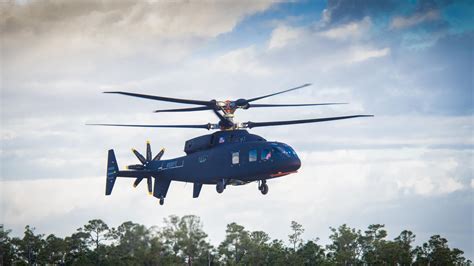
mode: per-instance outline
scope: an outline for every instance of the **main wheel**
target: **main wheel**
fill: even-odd
[[[259,187],[261,188],[259,188],[262,194],[265,195],[267,194],[269,189],[267,184],[265,183],[264,183]]]
[[[225,187],[225,186],[222,182],[218,182],[216,185],[216,190],[218,193],[222,193],[224,191]]]
[[[159,202],[160,205],[163,205],[164,203],[164,198],[162,197],[160,197]]]

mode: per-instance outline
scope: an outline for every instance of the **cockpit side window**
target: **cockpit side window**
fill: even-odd
[[[269,160],[271,158],[272,154],[270,149],[263,149],[261,153],[261,160],[264,161]]]

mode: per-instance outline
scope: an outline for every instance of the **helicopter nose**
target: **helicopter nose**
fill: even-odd
[[[299,158],[295,157],[296,158],[292,158],[290,163],[291,171],[295,171],[299,169],[301,166],[301,162]]]

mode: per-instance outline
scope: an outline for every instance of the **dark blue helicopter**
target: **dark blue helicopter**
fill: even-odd
[[[181,112],[210,110],[214,112],[220,120],[217,124],[185,125],[146,125],[124,124],[87,124],[91,125],[137,127],[170,128],[185,128],[220,129],[217,132],[197,137],[186,141],[184,149],[186,156],[165,160],[160,160],[164,152],[164,148],[153,158],[150,143],[147,141],[146,157],[134,149],[132,151],[142,164],[128,165],[128,171],[119,170],[116,158],[113,150],[109,150],[108,155],[106,186],[106,195],[110,195],[117,177],[135,178],[134,184],[135,188],[143,179],[147,179],[148,193],[159,199],[159,204],[163,205],[171,181],[177,181],[193,183],[193,197],[198,198],[203,184],[216,186],[216,191],[221,194],[228,185],[243,185],[254,181],[258,182],[258,188],[264,195],[268,193],[267,180],[295,173],[301,167],[301,162],[293,148],[284,143],[267,141],[260,136],[249,133],[246,129],[261,127],[297,124],[321,122],[362,117],[369,117],[373,115],[357,115],[286,121],[258,122],[250,122],[238,123],[234,122],[234,112],[239,109],[275,107],[313,106],[343,104],[338,103],[294,104],[254,104],[255,101],[302,88],[311,85],[306,84],[294,88],[250,99],[239,99],[235,101],[205,101],[182,99],[117,91],[104,93],[111,93],[162,101],[197,105],[197,107],[176,109],[157,110],[154,112]]]

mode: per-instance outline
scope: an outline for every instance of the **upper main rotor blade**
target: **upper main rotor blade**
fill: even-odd
[[[333,105],[348,104],[346,103],[319,103],[315,104],[252,104],[251,103],[250,108],[257,107],[293,107],[310,106],[318,106],[329,105]]]
[[[179,103],[187,104],[206,105],[206,106],[211,104],[211,102],[209,101],[192,100],[186,99],[174,98],[158,96],[141,94],[127,92],[115,91],[112,91],[108,92],[103,92],[106,93],[115,94],[119,94],[136,97],[149,99],[163,101]]]
[[[247,102],[250,102],[258,100],[269,97],[284,93],[295,90],[312,85],[309,83],[293,88],[289,89],[275,93],[270,94],[254,98],[248,99]]]
[[[213,129],[217,128],[219,127],[215,124],[207,123],[209,124],[195,125],[146,125],[126,124],[87,124],[85,125],[100,126],[110,126],[129,127],[137,127],[156,128],[194,128]]]
[[[283,121],[261,122],[252,122],[250,121],[246,123],[244,123],[245,126],[249,128],[260,127],[271,126],[288,125],[295,124],[312,123],[329,121],[336,120],[348,119],[362,117],[373,117],[373,115],[354,115],[352,116],[345,116],[335,117],[321,118],[313,119],[295,120]]]
[[[196,111],[210,110],[214,109],[212,107],[204,106],[202,107],[185,108],[173,109],[165,109],[155,110],[154,112],[158,113],[159,112],[179,112]]]

